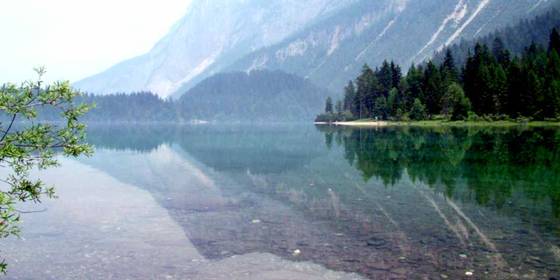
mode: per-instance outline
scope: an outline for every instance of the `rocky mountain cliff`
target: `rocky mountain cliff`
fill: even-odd
[[[406,0],[266,0],[232,0],[226,1],[194,0],[184,18],[147,54],[118,64],[104,72],[76,83],[76,87],[86,91],[101,94],[115,92],[152,91],[163,97],[173,96],[178,97],[204,79],[220,72],[266,69],[280,70],[307,78],[318,85],[337,91],[349,79],[355,76],[364,63],[376,65],[385,59],[392,59],[403,65],[420,62],[447,45],[487,34],[497,28],[513,24],[524,18],[529,18],[559,4],[557,0],[424,0],[420,1]]]
[[[277,69],[296,74],[309,79],[317,84],[339,92],[348,80],[356,76],[365,63],[375,66],[387,59],[405,66],[422,62],[446,46],[485,35],[499,28],[514,24],[524,18],[530,18],[558,4],[559,1],[529,0],[427,0],[419,1],[403,0],[399,1],[391,0],[373,1],[361,0],[341,10],[336,14],[294,35],[280,43],[254,52],[233,64],[229,69],[236,70],[249,70],[262,68]]]
[[[120,63],[104,72],[77,82],[74,86],[85,91],[100,94],[119,92],[152,91],[163,97],[169,96],[175,92],[183,85],[187,84],[191,85],[215,73],[219,72],[240,58],[263,47],[272,45],[303,29],[316,19],[327,17],[355,0],[240,0],[217,1],[213,0],[194,0],[186,14],[171,30],[149,53]]]

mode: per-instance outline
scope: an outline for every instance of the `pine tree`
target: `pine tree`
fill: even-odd
[[[547,75],[545,79],[545,97],[544,97],[546,101],[544,105],[544,118],[557,118],[560,114],[560,94],[559,90],[560,82],[560,58],[558,54],[554,48],[549,53],[548,59],[547,70],[546,69]]]
[[[343,103],[342,101],[338,100],[336,103],[335,107],[336,113],[340,115],[341,114],[344,112]]]
[[[416,98],[413,103],[412,108],[410,112],[410,118],[413,120],[422,120],[426,119],[427,115],[426,114],[426,109],[424,105],[418,98]]]
[[[560,54],[560,35],[557,28],[553,28],[550,35],[550,38],[548,50],[550,53],[553,49],[554,50],[559,54]]]
[[[365,99],[366,117],[370,117],[374,110],[375,104],[375,100],[379,97],[384,96],[380,89],[380,86],[377,77],[373,71],[367,71],[363,78],[364,82]]]
[[[356,92],[356,97],[354,102],[357,112],[352,114],[357,117],[362,118],[367,118],[372,113],[374,105],[378,92],[378,87],[379,87],[376,76],[372,69],[369,66],[365,65],[362,70],[361,74],[358,78],[356,82],[357,87]]]
[[[423,74],[423,70],[421,66],[417,67],[413,64],[408,71],[405,79],[407,86],[405,90],[403,101],[404,105],[404,111],[409,111],[412,107],[415,98],[424,99],[423,86],[423,82],[424,78]]]
[[[549,101],[549,108],[550,108],[546,117],[551,118],[557,119],[560,118],[560,80],[556,80],[552,81],[547,90],[547,98]]]
[[[402,75],[401,69],[399,65],[397,65],[392,61],[390,65],[391,69],[392,77],[392,88],[397,88],[399,87],[401,83]]]
[[[460,85],[456,83],[452,83],[448,88],[443,98],[443,106],[442,113],[448,117],[453,120],[462,120],[467,119],[468,113],[471,109],[471,103],[465,95],[463,90]]]
[[[560,79],[560,57],[559,53],[555,50],[552,50],[549,55],[548,60],[547,69],[547,73],[550,79]]]
[[[387,96],[389,91],[393,86],[393,72],[391,68],[391,65],[385,60],[382,65],[378,72],[376,74],[378,82],[379,82],[380,90],[383,96]]]
[[[543,90],[542,86],[543,82],[539,76],[534,70],[529,70],[526,77],[526,89],[522,92],[521,101],[524,105],[523,116],[531,117],[538,119],[542,118],[543,114],[542,106],[544,101]]]
[[[507,75],[503,68],[501,64],[493,64],[492,67],[490,86],[489,88],[491,96],[491,100],[488,101],[494,106],[488,109],[491,112],[496,113],[503,114],[507,113],[507,106],[508,99],[507,92],[508,88],[507,81]]]
[[[452,120],[463,120],[467,119],[472,107],[471,108],[471,103],[469,99],[464,95],[464,93],[461,88],[460,92],[456,97],[456,104],[455,102],[453,113],[451,117]]]
[[[511,56],[510,52],[506,49],[504,44],[501,38],[497,36],[494,40],[492,47],[492,51],[495,58],[499,64],[503,67],[507,67],[511,61]]]
[[[472,106],[475,112],[480,115],[493,113],[492,111],[494,107],[493,93],[491,88],[492,80],[491,72],[493,65],[495,62],[493,58],[490,54],[487,46],[479,44],[475,46],[474,54],[468,57],[463,74],[464,88],[466,95],[472,103]]]
[[[398,103],[399,103],[398,98],[399,92],[397,88],[392,88],[389,93],[388,97],[387,98],[387,111],[388,117],[393,117],[397,115]]]
[[[477,100],[479,101],[478,106],[474,108],[476,108],[476,113],[480,115],[488,115],[494,113],[495,107],[495,101],[493,88],[494,76],[494,65],[489,65],[483,64],[479,69],[477,74],[478,84],[478,96]]]
[[[453,86],[456,84],[451,84],[442,99],[442,109],[441,114],[449,118],[452,115],[454,107],[454,99],[455,95],[453,91]]]
[[[519,117],[524,108],[527,104],[523,104],[521,97],[524,91],[524,87],[526,87],[525,80],[524,76],[522,72],[523,71],[518,60],[514,59],[510,65],[508,72],[508,86],[507,93],[508,99],[506,113],[514,118]]]
[[[447,49],[443,64],[442,65],[441,70],[440,70],[444,76],[443,78],[447,85],[448,84],[459,81],[458,80],[458,72],[456,67],[454,58],[450,49]]]
[[[347,86],[345,88],[344,98],[343,105],[345,111],[349,111],[353,113],[355,113],[354,107],[353,105],[356,93],[355,90],[354,83],[351,81],[349,81]]]
[[[432,61],[429,61],[424,72],[423,88],[424,96],[424,104],[426,105],[427,113],[430,115],[440,114],[441,110],[441,99],[443,96],[445,90],[443,80],[441,74],[439,70]]]
[[[373,112],[374,117],[378,119],[386,120],[387,119],[389,114],[389,110],[387,102],[387,98],[383,96],[379,96],[379,97],[375,99],[375,104]]]
[[[331,97],[328,97],[326,101],[325,109],[325,113],[333,113],[333,103]]]

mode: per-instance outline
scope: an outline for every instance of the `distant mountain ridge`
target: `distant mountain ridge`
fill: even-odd
[[[150,92],[125,93],[102,95],[94,95],[90,94],[77,98],[76,103],[96,104],[94,108],[80,119],[89,123],[134,124],[145,123],[160,124],[177,123],[198,124],[203,123],[254,124],[308,123],[325,108],[322,101],[333,93],[314,85],[309,81],[298,76],[280,71],[256,70],[248,73],[244,72],[219,73],[203,80],[178,99],[164,99]],[[56,122],[62,120],[58,111],[45,109],[40,111],[40,119]]]
[[[75,83],[76,88],[98,94],[117,92],[152,91],[163,97],[173,96],[178,97],[204,79],[217,73],[231,71],[249,71],[257,69],[277,69],[306,78],[318,85],[337,91],[351,78],[357,74],[363,64],[378,65],[383,59],[393,59],[402,66],[422,61],[444,46],[488,34],[496,29],[533,16],[558,5],[559,0],[425,0],[421,1],[403,0],[267,0],[234,0],[228,1],[194,0],[184,18],[147,54],[121,63],[102,73]]]

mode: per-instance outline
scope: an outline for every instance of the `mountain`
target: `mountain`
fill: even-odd
[[[560,10],[553,9],[532,19],[525,19],[512,26],[505,28],[499,29],[485,36],[477,38],[476,40],[463,40],[459,43],[450,46],[435,54],[432,59],[435,63],[440,64],[444,61],[447,50],[451,51],[456,63],[459,68],[465,65],[469,53],[472,54],[476,44],[483,44],[493,49],[496,47],[495,44],[500,42],[502,48],[507,50],[514,56],[519,56],[523,54],[528,46],[532,43],[541,46],[547,46],[550,39],[550,31],[554,28],[560,30]]]
[[[317,84],[338,92],[349,80],[357,75],[364,64],[379,65],[385,59],[392,60],[401,65],[409,66],[413,63],[420,63],[447,45],[483,36],[495,30],[515,23],[524,18],[531,18],[554,6],[558,6],[558,0],[453,0],[443,1],[439,0],[407,1],[383,0],[377,1],[361,0],[348,6],[329,17],[295,34],[278,44],[254,52],[233,64],[229,69],[234,70],[243,70],[259,68],[278,69],[308,78]]]
[[[193,0],[185,16],[173,27],[169,33],[146,54],[120,63],[101,73],[77,82],[74,86],[85,91],[97,94],[120,92],[152,91],[163,97],[167,97],[178,90],[181,85],[193,83],[220,71],[238,59],[260,48],[277,43],[306,26],[315,19],[325,17],[355,0],[241,0],[216,1],[212,0]]]
[[[330,94],[326,90],[320,89],[308,81],[297,76],[279,71],[271,71],[261,70],[261,71],[225,73],[218,74],[204,80],[183,95],[177,102],[178,109],[186,120],[198,120],[228,122],[294,122],[311,121],[317,113],[323,109],[322,101]]]
[[[178,99],[164,99],[150,92],[124,93],[101,95],[90,94],[77,98],[76,103],[96,104],[81,120],[91,124],[102,123],[122,124],[139,123],[155,123],[159,124],[213,122],[238,124],[281,123],[308,123],[325,108],[323,102],[331,93],[298,76],[280,71],[256,70],[248,73],[244,72],[219,73],[203,80]],[[40,118],[47,121],[61,121],[60,111],[46,109],[39,111]]]
[[[124,94],[98,95],[86,95],[78,101],[96,105],[94,109],[84,116],[83,120],[89,122],[140,123],[173,123],[179,121],[192,121],[191,117],[199,119],[215,118],[216,112],[207,106],[202,110],[193,107],[200,105],[198,96],[204,96],[204,99],[215,98],[209,101],[219,104],[228,92],[225,88],[237,88],[233,94],[239,96],[244,108],[262,107],[266,103],[258,99],[246,98],[247,91],[260,91],[260,96],[284,94],[283,90],[270,90],[274,87],[264,85],[252,85],[252,80],[265,82],[273,85],[286,81],[285,77],[295,80],[302,85],[305,81],[281,72],[261,71],[249,75],[244,72],[229,74],[219,74],[215,77],[206,79],[196,90],[190,91],[182,100],[193,105],[183,104],[181,108],[179,100],[165,100],[151,93],[145,92]],[[474,40],[463,40],[459,43],[447,47],[433,56],[432,61],[436,66],[443,64],[448,50],[451,51],[457,70],[462,71],[468,58],[475,53],[475,45],[479,43],[488,46],[492,54],[503,59],[503,50],[507,50],[511,53],[511,57],[520,57],[527,52],[527,47],[533,42],[538,46],[547,49],[551,36],[551,31],[555,28],[560,31],[560,10],[554,9],[529,20],[523,20],[514,25],[499,29]],[[319,94],[311,94],[311,98],[319,98],[316,103],[311,103],[315,110],[322,110],[322,101],[329,94],[324,90],[318,90],[307,82],[307,87],[314,90],[302,90],[302,96],[290,96],[285,102],[285,106],[299,107],[294,104],[311,92],[316,92]],[[402,84],[397,81],[391,81],[391,85],[382,86],[386,90],[395,86],[401,90],[405,100],[412,101],[410,97],[416,95],[407,85],[415,82],[405,77],[408,83]],[[260,117],[255,113],[247,117],[240,118],[238,112],[221,118],[228,121],[259,121]],[[41,114],[44,119],[51,121],[61,120],[57,111],[46,111]],[[293,114],[280,111],[274,119],[269,116],[267,121],[281,122],[286,120],[285,116]],[[420,82],[424,80],[424,71],[413,74]],[[223,110],[225,105],[221,104],[215,107]],[[227,101],[236,104],[238,100],[232,99]],[[527,98],[523,103],[524,108],[528,105]],[[426,70],[429,63],[421,64]],[[378,69],[383,73],[384,65]],[[388,80],[384,78],[377,77],[384,82]],[[540,84],[547,85],[544,79]],[[537,93],[543,90],[530,90]],[[548,70],[537,70],[540,73]],[[505,71],[509,73],[507,65]],[[404,108],[405,112],[411,108]],[[546,100],[547,105],[552,103]],[[541,79],[546,75],[541,74]],[[423,84],[420,88],[427,86]],[[229,110],[225,109],[224,114]]]
[[[217,73],[232,71],[249,71],[257,69],[276,69],[304,77],[319,85],[338,91],[351,78],[356,76],[364,63],[377,66],[383,59],[393,59],[401,65],[421,62],[443,47],[460,41],[486,35],[494,30],[514,23],[524,18],[530,18],[558,4],[560,0],[424,0],[420,1],[404,0],[233,0],[224,1],[194,0],[183,19],[147,54],[121,63],[104,72],[76,83],[76,87],[86,91],[99,94],[148,90],[154,92],[163,97],[172,96],[177,97],[186,92],[200,81]]]

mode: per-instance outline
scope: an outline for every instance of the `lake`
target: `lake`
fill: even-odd
[[[88,139],[97,149],[92,157],[75,160],[63,159],[61,167],[40,173],[45,180],[57,186],[59,198],[36,206],[24,205],[25,209],[39,212],[24,215],[22,239],[2,240],[0,248],[9,265],[8,279],[353,279],[560,279],[560,130],[548,128],[384,128],[368,129],[301,126],[91,126]]]

